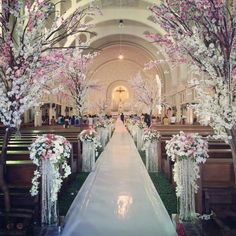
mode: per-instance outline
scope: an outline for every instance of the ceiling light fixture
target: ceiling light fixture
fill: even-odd
[[[119,52],[118,59],[120,60],[124,59],[124,56],[121,51],[121,42],[122,40],[121,33],[120,31],[119,38]],[[124,26],[124,22],[121,18],[119,21],[119,27],[121,30]]]

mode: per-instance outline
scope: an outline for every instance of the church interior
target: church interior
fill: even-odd
[[[91,14],[84,17],[81,23],[93,25],[90,29],[75,35],[70,35],[57,44],[58,48],[79,48],[82,43],[84,53],[95,53],[86,70],[86,81],[91,81],[96,88],[88,90],[83,106],[83,112],[78,115],[76,103],[67,89],[55,91],[54,87],[58,82],[50,82],[37,105],[31,107],[21,115],[22,123],[10,136],[6,151],[6,160],[2,154],[0,170],[9,191],[11,209],[6,210],[6,199],[4,189],[0,187],[0,235],[50,236],[69,235],[105,236],[109,235],[155,235],[166,236],[170,235],[193,236],[236,236],[236,198],[234,160],[231,146],[223,140],[208,139],[208,158],[204,164],[200,164],[197,182],[197,190],[194,194],[194,207],[200,216],[197,220],[182,222],[179,218],[180,201],[176,193],[174,162],[168,155],[166,147],[168,141],[181,131],[188,133],[197,133],[205,139],[214,133],[208,116],[200,116],[196,114],[194,105],[198,103],[198,97],[194,85],[188,82],[193,79],[197,79],[204,75],[194,71],[187,65],[179,63],[172,63],[160,44],[147,37],[148,34],[163,34],[164,30],[156,23],[152,13],[147,7],[164,1],[140,0],[68,0],[64,1],[50,0],[55,6],[55,12],[59,17],[71,15],[77,8],[85,8],[94,4],[100,9],[101,14]],[[59,135],[64,137],[70,142],[72,149],[68,163],[71,169],[71,175],[63,180],[62,187],[58,194],[57,209],[58,218],[56,224],[42,224],[42,194],[31,196],[29,192],[36,167],[30,158],[30,147],[37,137],[46,134]],[[129,178],[133,178],[132,187],[138,185],[133,179],[137,178],[135,167],[143,178],[139,185],[144,185],[141,192],[153,197],[157,195],[165,209],[163,220],[172,222],[177,232],[165,231],[154,232],[157,228],[152,221],[145,220],[146,215],[151,218],[152,210],[158,209],[154,200],[147,200],[155,203],[148,213],[149,205],[136,212],[142,215],[143,224],[133,217],[137,201],[136,194],[131,198],[128,191],[117,188]],[[114,120],[107,127],[114,127],[106,141],[101,136],[101,146],[97,148],[95,170],[83,171],[83,158],[85,151],[83,140],[78,138],[83,131],[95,128],[99,132],[99,120],[108,119]],[[158,165],[158,172],[146,171],[147,159],[144,145],[139,150],[138,129],[130,120],[145,120],[145,114],[149,114],[151,120],[148,128],[160,134],[155,147],[155,160]],[[114,226],[111,219],[104,227],[102,218],[107,219],[106,211],[110,206],[108,194],[113,194],[108,189],[113,189],[113,185],[123,193],[117,199],[115,214],[119,218]],[[77,233],[70,231],[70,222],[77,217],[72,208],[80,208],[78,219],[85,220],[92,201],[97,201],[97,208],[91,210],[92,220],[88,221],[91,225],[82,224]],[[134,151],[133,143],[137,144],[137,157],[144,162],[136,164],[131,161],[133,170],[130,163],[123,160],[126,154],[132,156]],[[149,89],[143,92],[131,82],[139,77],[143,79]],[[4,147],[6,126],[1,122],[0,131],[1,154],[5,152]],[[153,230],[144,234],[145,224]],[[134,224],[125,232],[126,222]],[[117,177],[119,173],[127,176],[124,180]],[[140,234],[134,234],[135,229],[140,227]],[[115,140],[119,140],[123,146],[117,146]],[[122,121],[120,114],[124,114],[124,128]],[[108,174],[110,167],[115,176]],[[138,195],[144,205],[145,199]],[[115,157],[121,160],[120,165]],[[0,186],[3,183],[0,175]],[[97,215],[99,208],[102,213]],[[133,138],[132,145],[129,136]],[[75,200],[80,202],[75,205]],[[99,221],[102,226],[100,231]],[[100,193],[105,195],[101,198]],[[59,84],[63,88],[64,84]]]

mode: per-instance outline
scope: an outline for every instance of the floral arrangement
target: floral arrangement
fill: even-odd
[[[144,130],[143,138],[144,142],[145,143],[149,141],[152,143],[153,142],[159,139],[161,135],[160,134],[157,130],[155,130],[147,128],[147,129]]]
[[[146,123],[139,121],[137,121],[136,124],[140,129],[143,129],[147,127]]]
[[[208,144],[206,140],[203,140],[201,136],[196,133],[185,133],[181,131],[180,134],[174,135],[170,141],[166,141],[166,147],[167,155],[170,156],[173,161],[176,161],[176,159],[180,160],[190,159],[195,162],[200,163],[205,163],[205,162],[208,157]]]
[[[34,196],[38,194],[39,184],[39,179],[42,175],[42,160],[49,160],[52,167],[52,175],[54,176],[53,181],[53,187],[50,191],[50,196],[52,201],[57,201],[57,194],[61,187],[62,181],[65,178],[70,175],[71,171],[70,167],[67,163],[67,159],[69,159],[71,154],[71,144],[64,137],[52,134],[45,134],[36,138],[36,139],[29,148],[30,152],[30,158],[37,167],[34,173],[34,176],[32,180],[32,187],[30,191],[31,195]]]
[[[79,135],[78,137],[82,142],[87,141],[85,142],[90,142],[94,143],[95,151],[95,155],[98,156],[98,149],[102,147],[102,146],[98,139],[98,133],[94,130],[96,129],[91,128],[89,129],[83,130]]]
[[[107,126],[105,122],[103,121],[97,121],[95,125],[96,128],[106,128]]]
[[[95,129],[91,128],[89,129],[83,130],[79,135],[79,139],[82,141],[94,142],[97,136],[97,131],[96,133]]]
[[[179,216],[181,220],[187,221],[191,221],[197,219],[197,214],[195,210],[195,193],[197,193],[198,189],[197,179],[199,178],[199,163],[205,163],[208,156],[208,148],[207,141],[202,139],[200,135],[192,133],[185,133],[181,131],[180,134],[174,135],[170,141],[167,141],[166,147],[167,155],[170,156],[173,161],[175,161],[173,171],[174,176],[174,180],[176,183],[176,194],[179,198],[179,206],[180,211]]]

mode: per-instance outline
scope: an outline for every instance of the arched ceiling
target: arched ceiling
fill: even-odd
[[[86,37],[89,41],[92,48],[103,50],[112,46],[119,45],[136,47],[137,52],[142,50],[149,56],[149,60],[158,59],[165,59],[166,55],[162,55],[159,51],[157,55],[158,46],[145,37],[145,34],[150,32],[163,34],[163,30],[155,24],[151,12],[148,8],[149,6],[153,5],[154,1],[148,0],[99,0],[95,1],[87,0],[68,0],[63,3],[62,0],[61,6],[57,6],[58,10],[60,11],[64,18],[73,12],[76,7],[84,7],[90,4],[96,5],[100,7],[102,15],[90,16],[86,17],[85,22],[87,23],[94,24],[92,31],[96,32],[96,36],[87,33]],[[162,80],[165,84],[166,79],[170,79],[172,73],[165,74],[166,71],[169,71],[169,65],[165,62],[157,68],[157,69]],[[67,47],[75,42],[75,37],[70,37],[65,44]],[[119,27],[119,21],[122,19],[124,23],[124,27]],[[156,4],[161,1],[155,1]],[[116,56],[114,53],[114,60]]]

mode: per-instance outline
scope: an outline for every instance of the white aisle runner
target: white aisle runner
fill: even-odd
[[[169,236],[176,235],[176,233],[169,216],[160,198],[153,185],[131,137],[119,119],[116,124],[116,128],[112,138],[99,158],[94,172],[90,173],[83,186],[71,206],[65,220],[65,225],[61,235],[66,236]]]

